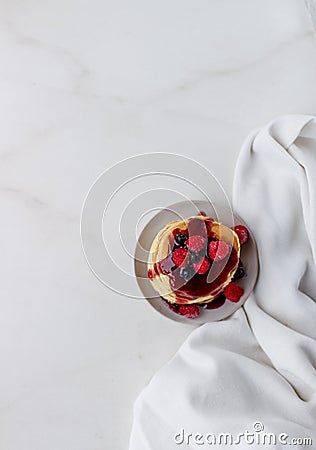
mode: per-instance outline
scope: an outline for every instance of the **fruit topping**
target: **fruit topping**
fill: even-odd
[[[244,268],[241,262],[240,261],[237,269],[234,275],[233,280],[234,281],[240,279],[244,277],[246,273]]]
[[[229,247],[226,242],[222,241],[211,241],[209,244],[208,249],[208,253],[210,258],[215,261],[219,261],[223,259],[228,255],[229,251]]]
[[[232,282],[226,286],[223,291],[226,298],[227,299],[233,302],[235,302],[237,303],[240,299],[244,292],[244,290],[234,282]]]
[[[206,244],[206,240],[203,236],[197,235],[192,235],[194,236],[190,236],[186,241],[186,245],[192,253],[193,252],[199,252],[204,248]]]
[[[193,264],[194,270],[199,274],[204,274],[209,270],[211,265],[209,260],[206,258],[201,258],[201,260]]]
[[[184,316],[188,318],[194,318],[199,316],[200,314],[200,308],[196,305],[181,305],[179,308],[179,313]]]
[[[189,259],[192,264],[199,262],[202,258],[201,254],[199,253],[190,253]]]
[[[232,227],[232,229],[237,235],[239,239],[239,241],[241,245],[245,243],[248,239],[249,238],[249,234],[247,229],[245,226],[241,225],[237,225],[237,226]]]
[[[185,243],[185,242],[188,238],[188,236],[182,233],[180,233],[175,236],[175,242],[179,247],[183,247]]]
[[[174,250],[172,254],[172,260],[176,266],[181,267],[185,267],[187,264],[186,259],[188,252],[186,249],[182,248],[178,248]]]

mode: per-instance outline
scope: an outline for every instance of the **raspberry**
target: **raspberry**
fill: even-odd
[[[193,264],[193,266],[195,270],[196,273],[200,274],[204,274],[209,270],[210,266],[210,261],[206,258],[204,258],[199,261]]]
[[[222,241],[211,241],[208,248],[208,253],[211,259],[215,261],[219,261],[223,259],[227,256],[229,252],[229,248],[226,242]]]
[[[239,225],[232,227],[232,230],[235,231],[239,239],[239,241],[241,245],[245,243],[248,239],[249,238],[249,234],[247,229],[245,226],[241,225]]]
[[[188,252],[186,249],[182,248],[177,248],[172,254],[172,259],[176,266],[180,267],[184,267],[186,264],[186,259]]]
[[[189,237],[186,242],[186,246],[193,252],[199,252],[204,248],[206,244],[206,239],[202,236],[198,235],[194,235],[190,237]]]
[[[179,308],[179,313],[184,316],[188,318],[194,318],[199,316],[200,314],[200,308],[196,305],[181,305]]]
[[[231,282],[229,285],[224,288],[224,294],[227,299],[233,302],[237,303],[240,299],[244,292],[244,290],[234,282]]]
[[[201,254],[197,253],[190,253],[189,257],[190,263],[192,263],[193,264],[201,261]]]

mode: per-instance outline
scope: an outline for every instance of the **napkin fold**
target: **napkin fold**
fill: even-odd
[[[298,115],[278,118],[261,129],[251,133],[244,143],[236,166],[233,197],[234,210],[243,218],[252,230],[258,246],[260,273],[255,289],[243,307],[227,320],[203,325],[192,332],[171,361],[158,371],[136,401],[134,409],[134,419],[129,450],[162,450],[208,448],[242,448],[309,449],[316,448],[316,140],[316,117]]]

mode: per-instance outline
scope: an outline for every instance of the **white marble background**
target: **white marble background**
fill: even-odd
[[[0,180],[1,222],[0,403],[1,450],[122,450],[128,447],[134,399],[155,371],[172,356],[192,328],[167,321],[154,312],[145,302],[133,302],[107,291],[93,276],[84,259],[80,245],[79,220],[83,199],[90,185],[103,170],[124,157],[147,151],[171,151],[194,157],[213,171],[230,193],[235,162],[242,141],[252,128],[284,113],[316,113],[316,40],[303,0],[159,0],[94,0],[90,1],[58,0],[1,0],[0,5],[1,102]]]

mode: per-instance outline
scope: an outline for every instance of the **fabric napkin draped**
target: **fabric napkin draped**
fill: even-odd
[[[316,118],[298,115],[281,117],[249,136],[243,146],[236,166],[233,199],[234,210],[247,222],[255,237],[259,252],[260,273],[255,289],[243,307],[228,319],[204,325],[194,330],[170,362],[160,369],[137,399],[134,410],[134,419],[129,450],[162,450],[206,448],[239,448],[316,449],[316,207]],[[277,441],[271,445],[262,443],[258,436],[263,433],[274,433]],[[212,443],[212,434],[216,438],[221,433],[229,433],[233,436],[235,444],[231,441]],[[247,443],[242,435],[238,446],[238,434],[247,431],[254,434],[254,443]],[[293,438],[312,438],[312,443],[294,443]]]

